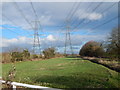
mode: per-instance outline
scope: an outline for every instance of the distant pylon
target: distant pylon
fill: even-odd
[[[41,50],[40,39],[39,34],[40,26],[39,22],[41,21],[33,21],[35,22],[34,33],[34,38],[33,49],[33,53],[36,54],[41,54]]]
[[[66,28],[65,39],[65,48],[64,53],[66,56],[67,52],[67,46],[70,46],[72,56],[73,54],[73,50],[71,41],[70,28],[70,21],[68,20],[66,20],[66,24],[67,24]]]

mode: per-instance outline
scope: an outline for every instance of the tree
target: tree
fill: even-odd
[[[107,50],[106,52],[109,54],[110,57],[114,57],[115,58],[119,56],[120,54],[120,40],[119,42],[120,39],[119,34],[119,30],[120,28],[114,28],[110,34],[109,39],[108,37]]]
[[[88,42],[84,45],[83,46],[80,51],[79,54],[82,56],[86,56],[95,57],[99,57],[103,56],[104,52],[104,51],[100,43],[94,41],[90,41]]]
[[[55,56],[55,48],[48,48],[47,50],[46,48],[43,52],[45,58],[51,58]]]

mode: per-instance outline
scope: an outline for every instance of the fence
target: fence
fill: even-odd
[[[34,85],[26,84],[15,82],[9,82],[5,83],[7,82],[3,80],[0,80],[1,85],[2,84],[5,84],[12,85],[13,90],[17,90],[16,89],[17,86],[29,88],[39,89],[44,90],[62,90],[60,89],[52,88],[41,86]]]

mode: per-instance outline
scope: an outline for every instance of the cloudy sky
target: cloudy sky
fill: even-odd
[[[2,40],[2,44],[0,44],[0,47],[7,50],[6,48],[17,47],[22,47],[27,48],[32,50],[34,30],[33,29],[35,26],[36,15],[35,14],[36,11],[36,13],[38,17],[37,22],[38,20],[40,24],[39,28],[40,42],[42,50],[49,47],[54,47],[56,48],[58,52],[64,52],[65,41],[65,37],[66,27],[68,26],[70,27],[71,39],[72,44],[74,53],[78,53],[83,44],[84,44],[88,41],[92,40],[97,41],[105,41],[109,34],[113,28],[117,27],[118,23],[118,16],[117,18],[118,12],[118,3],[116,2],[77,2],[77,0],[75,0],[75,2],[26,2],[2,2],[2,13],[0,14],[2,17],[0,20],[2,20],[2,25],[1,23],[0,28],[2,31],[2,37],[0,37],[0,40]],[[67,52],[71,51],[70,50],[69,46],[68,44]],[[36,10],[34,12],[33,8],[34,8]],[[32,4],[34,6],[33,7],[32,9]],[[68,22],[66,21],[69,20]]]

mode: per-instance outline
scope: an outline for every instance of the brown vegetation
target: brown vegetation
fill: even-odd
[[[120,65],[119,67],[120,62],[115,60],[105,59],[107,58],[103,58],[89,57],[80,57],[83,59],[92,61],[92,62],[100,64],[105,66],[109,68],[118,72],[120,72]]]
[[[11,57],[10,53],[3,53],[1,54],[2,56],[2,63],[10,63],[11,61]]]

